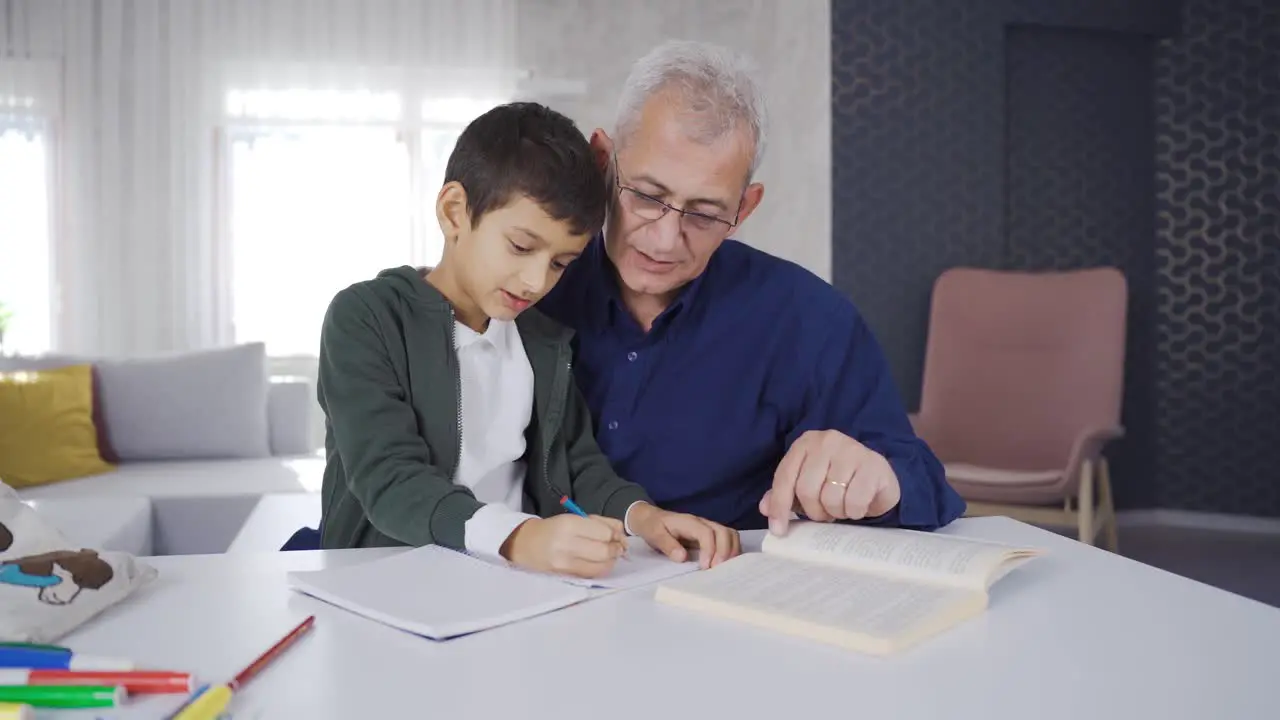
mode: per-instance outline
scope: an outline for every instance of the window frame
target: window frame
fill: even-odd
[[[235,238],[233,233],[234,195],[232,166],[234,145],[238,139],[247,135],[268,135],[279,131],[336,128],[384,128],[394,130],[408,160],[409,236],[406,261],[412,258],[425,258],[437,243],[429,230],[436,228],[432,198],[436,189],[428,188],[424,140],[427,133],[435,131],[460,132],[470,119],[453,122],[423,118],[422,109],[435,98],[450,100],[460,97],[455,93],[437,93],[418,87],[398,90],[401,113],[399,119],[367,119],[321,118],[309,119],[246,117],[229,114],[226,107],[227,95],[243,88],[224,88],[219,104],[221,108],[213,133],[214,198],[213,202],[215,250],[214,266],[217,279],[217,304],[219,336],[224,344],[248,342],[250,338],[238,338],[235,325]],[[315,361],[316,354],[273,354],[268,344],[268,355],[274,363],[289,367],[302,366],[294,362]],[[511,93],[503,93],[504,97],[496,97],[497,93],[491,93],[492,99],[474,97],[476,104],[509,102]],[[367,87],[349,88],[352,92],[377,91],[385,89],[376,83]],[[288,89],[298,89],[297,83],[289,83]]]

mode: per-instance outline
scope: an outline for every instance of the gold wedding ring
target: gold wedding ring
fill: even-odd
[[[828,478],[824,482],[834,485],[843,489],[847,489],[848,485],[848,482],[844,482],[842,483]]]

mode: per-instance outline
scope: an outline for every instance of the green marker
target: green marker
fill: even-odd
[[[0,648],[13,648],[34,649],[50,651],[65,652],[71,652],[68,648],[60,646],[54,645],[34,643],[18,642],[0,642]]]
[[[0,686],[0,702],[26,704],[36,707],[61,708],[90,708],[115,707],[121,703],[125,695],[123,688],[108,686],[51,686],[27,685],[19,686]]]

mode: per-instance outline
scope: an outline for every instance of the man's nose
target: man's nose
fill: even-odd
[[[654,222],[652,237],[654,244],[652,249],[657,252],[669,252],[674,250],[679,246],[682,233],[682,214],[671,209],[665,215]]]

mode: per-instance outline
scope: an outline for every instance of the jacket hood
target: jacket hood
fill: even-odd
[[[451,308],[449,300],[437,289],[425,280],[425,274],[430,268],[416,268],[407,265],[380,271],[376,277],[388,289],[403,299],[441,308]],[[550,343],[567,343],[574,334],[570,329],[552,320],[537,310],[535,306],[524,311],[518,316],[516,323],[525,337]]]
[[[447,305],[448,301],[436,288],[426,281],[424,275],[431,268],[419,268],[406,265],[398,267],[387,269],[378,273],[376,277],[383,282],[384,286],[404,299],[427,303],[433,305]]]

